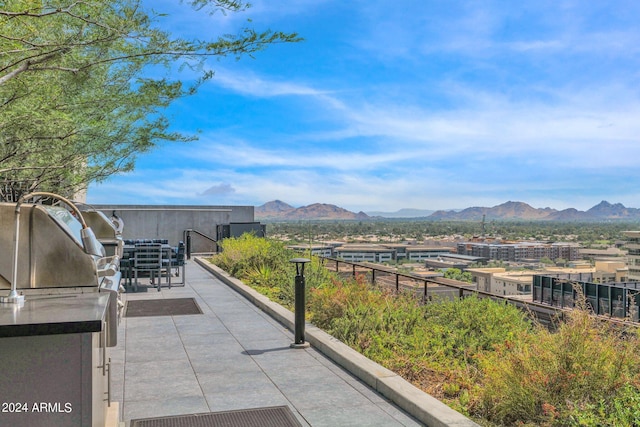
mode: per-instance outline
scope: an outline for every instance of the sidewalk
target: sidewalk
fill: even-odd
[[[291,349],[292,333],[194,262],[188,262],[185,286],[124,295],[125,301],[164,298],[194,298],[204,314],[145,317],[123,317],[118,332],[118,346],[111,349],[112,373],[112,400],[119,402],[126,427],[132,419],[286,405],[290,408],[303,426],[417,426],[421,424],[313,348]]]

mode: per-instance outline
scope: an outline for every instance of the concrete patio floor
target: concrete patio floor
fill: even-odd
[[[204,314],[192,315],[141,317],[123,317],[118,332],[118,346],[110,349],[112,372],[112,400],[119,402],[122,419],[128,427],[132,419],[284,405],[289,407],[303,426],[420,426],[420,423],[312,347],[305,349],[292,349],[293,334],[236,292],[194,262],[188,262],[185,287],[162,288],[161,293],[152,288],[145,292],[124,294],[124,300],[167,298],[195,298]]]

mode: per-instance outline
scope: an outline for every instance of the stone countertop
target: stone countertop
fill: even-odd
[[[55,295],[37,295],[27,296],[23,306],[19,307],[14,304],[0,303],[0,338],[11,337],[64,334],[92,332],[98,332],[102,330],[107,308],[109,304],[109,293],[94,293]]]

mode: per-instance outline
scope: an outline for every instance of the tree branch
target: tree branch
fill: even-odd
[[[27,59],[23,62],[14,70],[10,72],[5,75],[0,77],[0,85],[4,84],[9,80],[24,72],[29,70],[32,65],[36,65],[50,60],[60,55],[64,51],[61,48],[60,50],[48,53],[48,54],[41,56],[36,59]]]

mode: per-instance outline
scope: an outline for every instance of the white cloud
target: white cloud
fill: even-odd
[[[201,194],[212,193],[207,202],[258,204],[278,198],[296,205],[318,202],[334,203],[355,210],[393,210],[401,207],[448,208],[519,200],[540,206],[569,207],[572,201],[588,209],[605,196],[590,201],[591,194],[612,194],[611,202],[635,201],[634,171],[640,152],[640,105],[637,49],[640,36],[633,25],[608,25],[609,14],[597,19],[602,6],[552,1],[505,6],[504,2],[414,3],[403,8],[385,1],[358,2],[356,8],[347,3],[314,2],[309,8],[260,0],[252,11],[256,17],[286,21],[296,14],[313,27],[306,36],[330,39],[332,44],[319,53],[300,46],[298,67],[274,61],[262,69],[252,63],[252,71],[246,71],[245,64],[216,67],[216,77],[201,89],[220,98],[189,107],[190,124],[204,125],[201,141],[156,156],[173,159],[170,166],[181,166],[158,174],[142,161],[136,173],[121,178],[119,189],[107,183],[95,189],[109,189],[132,201],[137,193],[151,200],[191,203],[202,201]],[[324,22],[336,7],[355,11],[348,21]],[[219,106],[231,99],[229,111]],[[313,40],[316,47],[324,40]]]
[[[215,196],[226,195],[230,194],[235,193],[235,189],[231,185],[227,183],[220,183],[222,184],[217,184],[210,187],[205,190],[197,195],[201,196]]]
[[[241,94],[259,97],[290,96],[306,96],[321,97],[325,95],[322,92],[307,86],[288,82],[280,82],[273,80],[266,80],[250,72],[243,74],[236,72],[222,70],[218,69],[213,83],[218,84],[228,89]]]

